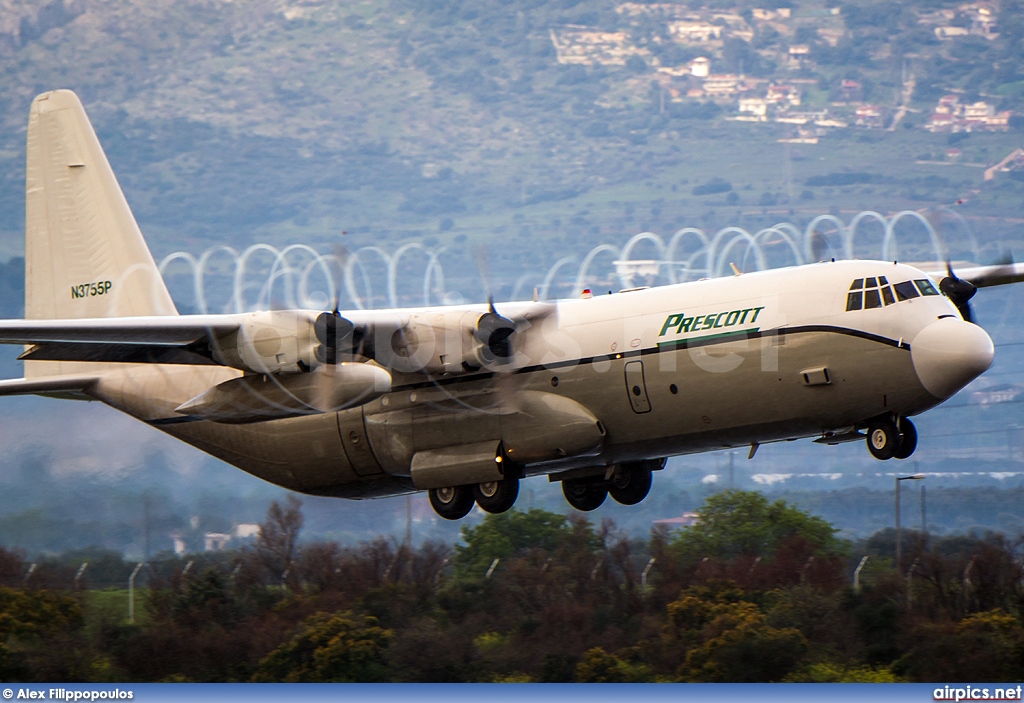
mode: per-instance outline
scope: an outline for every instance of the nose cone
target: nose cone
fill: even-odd
[[[922,330],[912,342],[911,353],[913,366],[924,388],[931,394],[940,399],[948,398],[986,370],[992,363],[994,352],[992,340],[980,326],[950,317],[938,320]]]

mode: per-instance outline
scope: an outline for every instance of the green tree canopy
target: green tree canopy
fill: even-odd
[[[337,614],[317,613],[306,620],[302,631],[270,653],[260,663],[252,680],[259,682],[381,682],[386,680],[387,666],[385,655],[387,646],[392,636],[391,630],[380,628],[374,618],[359,618],[347,612]]]
[[[463,545],[456,545],[456,565],[460,574],[483,576],[495,558],[506,559],[521,551],[536,548],[552,552],[562,543],[569,539],[573,532],[565,516],[539,509],[532,509],[527,512],[512,510],[505,513],[488,515],[483,522],[474,527],[464,527],[462,531]]]
[[[790,538],[799,537],[810,543],[818,553],[830,553],[840,549],[840,543],[835,536],[836,529],[823,519],[809,514],[780,500],[771,502],[758,492],[728,490],[709,497],[699,510],[700,518],[698,523],[680,532],[673,542],[672,547],[684,561],[698,560],[708,556],[726,559],[742,556],[755,556],[768,557],[774,554],[781,543]]]

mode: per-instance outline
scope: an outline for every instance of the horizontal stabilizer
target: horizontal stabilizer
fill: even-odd
[[[0,380],[0,396],[15,395],[25,395],[45,393],[78,392],[84,391],[98,380],[95,376],[79,375],[81,376],[66,375],[53,377],[29,378]]]

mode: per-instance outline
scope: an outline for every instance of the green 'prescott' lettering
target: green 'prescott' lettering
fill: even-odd
[[[667,317],[660,332],[659,336],[733,327],[737,325],[754,324],[764,306],[742,309],[688,317],[683,313],[673,313]]]

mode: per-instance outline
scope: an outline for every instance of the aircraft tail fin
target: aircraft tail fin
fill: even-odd
[[[77,94],[66,89],[39,94],[31,105],[27,137],[26,190],[25,311],[26,319],[67,319],[159,315],[177,315],[177,311]],[[46,374],[72,371],[48,365]],[[26,362],[26,376],[30,367],[42,362]]]

